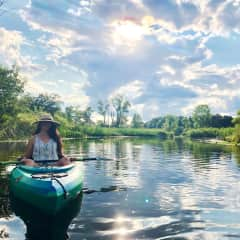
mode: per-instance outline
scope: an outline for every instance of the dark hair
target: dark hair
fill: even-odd
[[[57,129],[56,125],[52,123],[51,122],[51,127],[49,128],[47,132],[50,138],[54,140],[57,144],[57,153],[59,158],[63,157],[62,152],[63,147],[62,146],[62,141],[58,130]],[[40,121],[37,125],[37,127],[34,133],[35,136],[36,134],[40,133],[41,129],[41,123]]]

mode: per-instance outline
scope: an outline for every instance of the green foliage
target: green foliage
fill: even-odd
[[[163,129],[170,132],[175,130],[178,126],[178,118],[175,116],[171,115],[167,115],[166,114],[165,119],[163,126]]]
[[[40,94],[36,97],[30,98],[29,101],[29,105],[31,110],[34,111],[41,111],[49,113],[53,116],[54,116],[56,112],[59,112],[61,108],[60,109],[61,102],[57,99],[59,98],[58,95],[52,94],[51,95],[47,94]]]
[[[93,109],[91,107],[87,107],[83,112],[82,110],[82,115],[84,123],[87,124],[92,124],[91,116],[93,112]]]
[[[33,133],[36,127],[37,126],[32,123],[38,120],[38,114],[32,113],[25,112],[27,113],[25,113],[19,113],[15,122],[16,126],[14,136],[16,138],[23,138],[26,136],[31,136]]]
[[[228,140],[230,135],[231,136],[234,132],[234,128],[201,128],[197,129],[191,129],[186,131],[185,134],[187,136],[191,138],[217,138],[225,140]]]
[[[223,115],[225,116],[223,116],[219,114],[216,114],[211,116],[211,122],[210,120],[211,127],[216,128],[224,128],[233,127],[233,118],[230,116]]]
[[[235,131],[233,137],[233,141],[238,144],[240,143],[240,109],[237,113],[237,116],[233,119],[233,123],[235,126]]]
[[[193,129],[186,131],[185,135],[192,138],[216,138],[217,136],[217,129],[209,128],[200,128],[198,129]]]
[[[109,111],[110,105],[108,102],[104,103],[101,99],[100,101],[99,99],[97,109],[98,109],[98,113],[103,116],[103,126],[106,126],[106,121],[107,115]]]
[[[86,134],[92,136],[137,136],[156,137],[167,138],[168,136],[168,135],[165,131],[157,129],[153,129],[137,128],[109,128],[93,127],[84,128],[86,129]]]
[[[118,127],[122,126],[126,123],[127,119],[127,117],[126,117],[129,112],[129,109],[131,105],[129,101],[123,96],[122,95],[118,95],[112,99],[112,103],[114,110],[115,108],[116,115],[116,119],[115,126]]]
[[[141,114],[135,113],[133,116],[131,126],[134,128],[142,128],[144,125],[144,123],[140,115]]]
[[[176,116],[170,115],[166,115],[166,116],[155,118],[154,118],[143,125],[147,128],[163,128],[168,131],[179,132],[177,133],[181,132],[181,129],[185,129],[192,128],[193,126],[193,121],[191,117]]]
[[[16,109],[16,104],[18,96],[23,92],[23,89],[24,83],[20,77],[19,76],[18,71],[16,67],[14,67],[11,69],[7,69],[3,67],[0,66],[0,125],[4,122],[6,118],[9,118],[5,115],[15,116],[17,114]]]
[[[195,109],[193,113],[193,116],[194,126],[197,128],[209,127],[210,125],[211,116],[210,109],[208,106],[209,105],[198,105]]]
[[[87,124],[92,124],[91,116],[93,112],[93,109],[90,107],[88,107],[84,110],[80,110],[80,107],[76,107],[70,106],[68,107],[66,107],[64,115],[65,115],[65,117],[68,121],[73,123],[77,125]]]

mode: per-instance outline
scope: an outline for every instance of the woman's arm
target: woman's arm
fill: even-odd
[[[31,159],[32,157],[33,151],[34,137],[32,137],[28,142],[25,153],[23,158],[26,159]]]
[[[63,150],[63,145],[61,137],[59,137],[58,142],[57,152],[59,159],[63,158],[64,157]]]

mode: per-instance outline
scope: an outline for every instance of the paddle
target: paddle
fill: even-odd
[[[89,161],[93,161],[100,160],[109,161],[113,160],[113,159],[98,157],[93,157],[79,158],[69,157],[72,162]],[[19,159],[18,161],[8,161],[0,162],[0,165],[4,166],[5,165],[12,165],[19,164],[21,163]],[[38,162],[42,162],[40,163],[49,162],[55,162],[55,160],[44,160],[40,161],[35,161]]]

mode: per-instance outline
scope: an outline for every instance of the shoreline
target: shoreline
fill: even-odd
[[[73,140],[85,140],[90,139],[88,140],[95,139],[114,138],[130,138],[134,137],[149,138],[149,136],[129,136],[125,135],[113,136],[108,136],[102,135],[104,136],[92,136],[76,138],[66,137],[62,137],[63,142],[64,141]],[[197,138],[199,139],[189,138],[193,141],[196,141],[202,143],[215,144],[231,146],[240,146],[240,144],[236,144],[232,142],[229,142],[227,141],[214,138]],[[15,139],[10,139],[8,140],[0,140],[0,143],[16,143],[20,142],[24,143],[28,142],[28,139],[19,139],[13,140]],[[157,138],[157,136],[150,136],[153,138]],[[182,139],[187,138],[185,137],[181,137]]]
[[[102,136],[96,136],[80,137],[74,138],[68,137],[70,138],[66,137],[62,137],[62,140],[65,141],[71,140],[75,140],[96,139],[113,138],[126,138],[137,137],[141,137],[145,138],[143,137],[149,138],[149,136],[132,136],[122,135],[116,136],[112,135],[114,136],[108,136],[104,135]],[[0,140],[0,143],[7,143],[28,142],[28,139],[19,139],[13,140],[15,139],[10,139],[8,140]],[[156,138],[156,136],[152,136],[150,137]]]
[[[208,138],[210,139],[196,139],[194,140],[202,143],[217,144],[232,146],[240,146],[232,142],[226,142],[228,141],[212,138]]]

